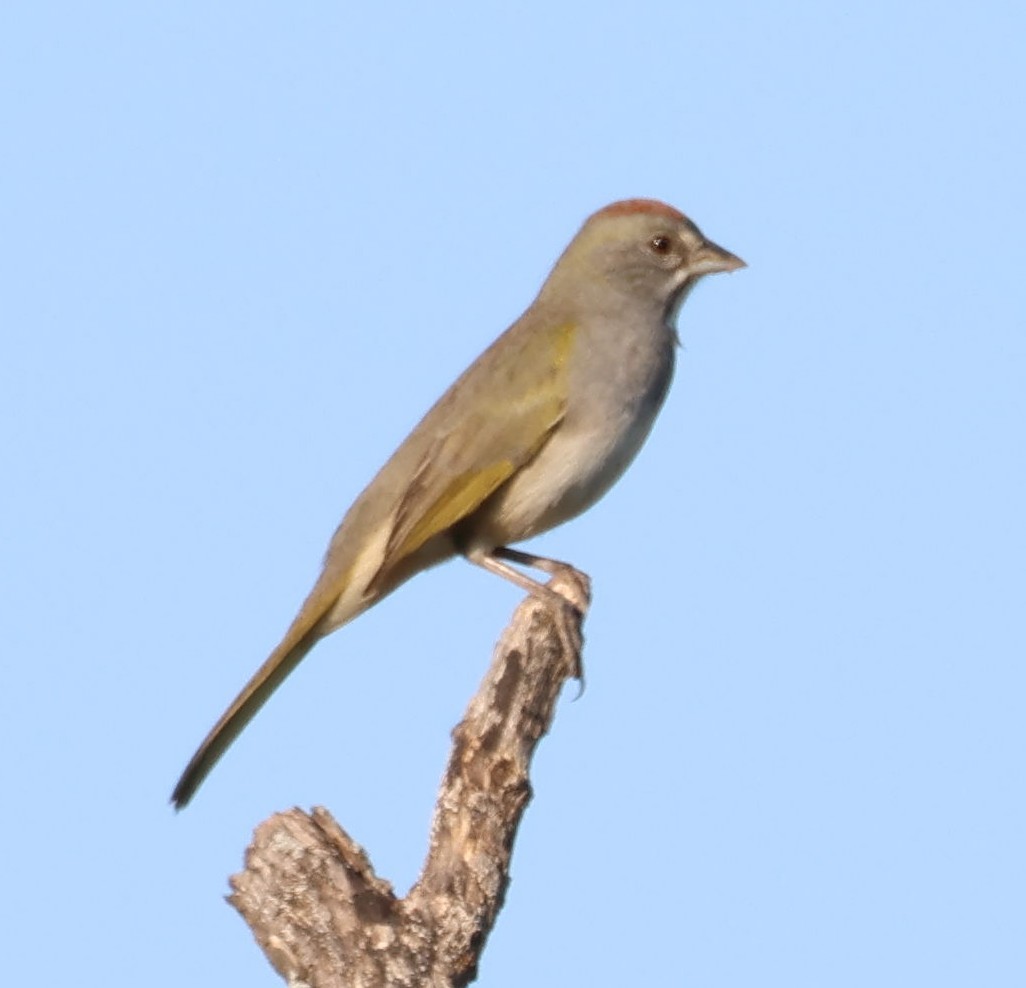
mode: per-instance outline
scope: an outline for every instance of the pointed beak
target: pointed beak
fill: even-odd
[[[729,272],[746,267],[745,262],[740,258],[712,242],[704,241],[700,248],[693,255],[689,270],[690,275],[702,275],[710,273]]]

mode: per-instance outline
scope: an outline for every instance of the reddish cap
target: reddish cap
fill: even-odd
[[[594,214],[594,218],[642,214],[661,216],[676,222],[685,221],[684,215],[674,208],[658,200],[636,198],[616,202],[601,209]]]

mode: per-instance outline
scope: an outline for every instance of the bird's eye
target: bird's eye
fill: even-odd
[[[672,246],[669,237],[662,235],[655,235],[649,242],[649,247],[654,253],[662,255],[668,254]]]

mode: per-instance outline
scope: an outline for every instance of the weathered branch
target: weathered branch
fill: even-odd
[[[428,853],[420,877],[404,899],[397,898],[388,882],[376,876],[364,850],[320,807],[307,814],[298,809],[274,815],[258,827],[246,855],[244,871],[232,877],[231,903],[240,911],[271,963],[291,986],[383,988],[454,988],[474,980],[479,958],[503,902],[515,834],[531,794],[528,770],[534,749],[551,724],[560,688],[580,667],[579,619],[569,635],[545,603],[530,597],[521,604],[497,646],[490,669],[453,735],[453,748],[437,802]],[[586,576],[563,572],[549,583],[584,612],[591,596]]]

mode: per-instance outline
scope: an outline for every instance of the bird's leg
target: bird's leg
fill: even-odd
[[[508,561],[540,570],[551,575],[568,574],[576,576],[584,576],[574,567],[568,563],[540,556],[503,546],[499,546],[492,551],[492,555]]]
[[[574,602],[553,588],[534,579],[511,566],[509,561],[539,569],[554,576],[564,574],[582,579],[582,574],[569,564],[505,547],[497,547],[489,552],[481,550],[472,550],[465,555],[468,560],[486,570],[502,577],[550,605],[561,644],[574,659],[574,675],[580,683],[580,695],[584,688],[584,677],[582,655],[583,639],[580,629],[582,611]]]

